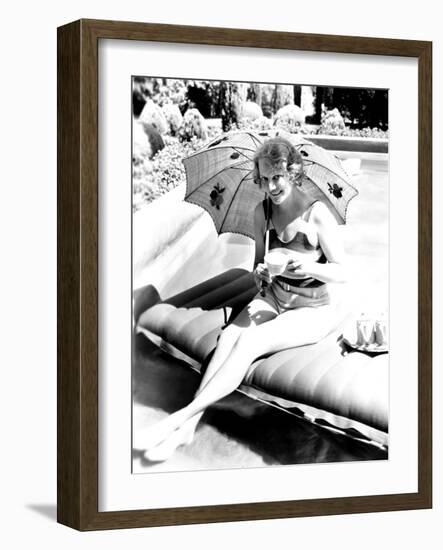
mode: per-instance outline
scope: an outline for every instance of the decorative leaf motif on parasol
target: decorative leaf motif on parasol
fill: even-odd
[[[328,188],[330,193],[334,195],[334,197],[339,198],[340,198],[343,196],[342,191],[343,191],[343,187],[341,187],[337,184],[335,184],[331,185],[328,181]]]
[[[210,193],[210,197],[211,205],[219,210],[221,205],[222,205],[224,200],[222,194],[225,190],[224,186],[223,189],[218,182],[213,188],[211,192]]]

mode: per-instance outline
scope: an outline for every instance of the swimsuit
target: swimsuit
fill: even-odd
[[[274,306],[278,313],[298,307],[316,307],[330,303],[330,297],[326,283],[311,277],[296,278],[280,275],[274,278],[271,285],[267,287],[265,299]],[[265,217],[273,227],[268,227],[269,235],[269,250],[278,250],[294,258],[301,259],[302,262],[308,260],[326,264],[327,260],[318,242],[318,237],[315,225],[309,221],[314,206],[318,201],[314,202],[294,223],[299,226],[294,236],[288,241],[284,241],[279,236],[272,222],[272,204],[269,202],[269,212],[267,212],[267,202],[263,201],[263,205],[265,212]],[[317,241],[316,245],[311,243]]]

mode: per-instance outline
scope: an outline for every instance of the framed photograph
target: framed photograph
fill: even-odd
[[[91,530],[430,508],[432,504],[432,96],[432,46],[430,42],[92,20],[80,20],[58,28],[58,522],[80,530]]]

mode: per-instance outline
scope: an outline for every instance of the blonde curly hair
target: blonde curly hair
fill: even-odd
[[[304,175],[303,158],[299,151],[294,146],[290,141],[282,137],[276,137],[266,140],[256,151],[253,158],[254,167],[253,170],[253,181],[261,187],[261,178],[259,168],[259,159],[268,159],[274,167],[283,161],[286,163],[286,169],[292,181],[301,186]]]

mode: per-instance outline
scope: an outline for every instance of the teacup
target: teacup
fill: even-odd
[[[282,252],[276,251],[269,251],[265,256],[264,260],[269,272],[271,276],[276,276],[281,274],[285,271],[288,261],[288,256]]]

